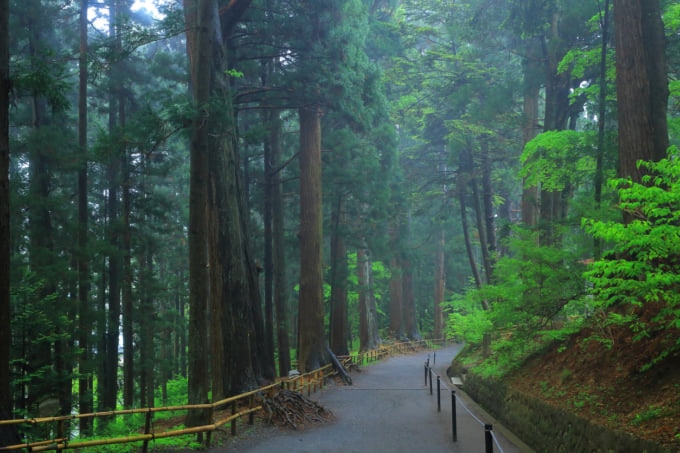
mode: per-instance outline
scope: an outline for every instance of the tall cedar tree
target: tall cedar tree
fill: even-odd
[[[252,250],[248,224],[248,212],[245,188],[241,171],[239,154],[235,144],[236,129],[229,82],[225,76],[228,66],[224,48],[221,44],[214,50],[213,61],[217,78],[214,97],[223,105],[222,134],[219,145],[211,149],[209,195],[218,197],[208,204],[219,217],[217,227],[222,244],[211,251],[221,258],[225,273],[222,278],[224,289],[224,301],[212,299],[214,303],[224,303],[222,330],[227,373],[224,383],[224,394],[236,394],[253,388],[262,380],[272,380],[275,376],[274,355],[268,350],[269,346],[265,339],[264,319],[262,314],[258,275]],[[235,1],[220,10],[222,44],[231,41],[234,28],[250,1]],[[217,287],[218,282],[210,288]],[[214,388],[213,394],[219,390]]]
[[[277,167],[277,171],[271,172],[271,179],[272,215],[272,261],[277,264],[274,266],[272,279],[274,303],[276,315],[279,372],[281,376],[287,376],[291,368],[290,347],[286,284],[285,245],[284,216],[284,200],[281,176],[280,165],[282,150],[280,138],[280,134],[282,123],[278,113],[271,116],[270,142],[270,165]]]
[[[332,228],[331,235],[331,286],[330,341],[331,350],[337,355],[345,355],[349,354],[348,345],[349,338],[348,331],[348,306],[347,301],[348,295],[347,284],[348,274],[347,251],[344,238],[344,215],[343,194],[337,194],[333,203],[333,211],[331,215]]]
[[[300,226],[299,230],[300,248],[299,325],[299,334],[298,360],[301,371],[311,371],[328,362],[325,346],[322,247],[323,239],[322,224],[321,139],[321,111],[319,107],[310,106],[299,108],[300,138],[300,154],[299,158],[300,174]]]
[[[373,264],[368,248],[364,245],[357,250],[357,258],[356,269],[358,286],[359,324],[360,350],[365,351],[375,349],[380,346],[381,340],[379,333],[378,317],[377,312],[375,296],[373,292],[373,285],[372,268]]]
[[[184,0],[184,9],[187,31],[187,47],[191,76],[191,89],[193,104],[196,111],[191,125],[190,168],[189,238],[189,279],[190,293],[188,355],[188,404],[199,404],[208,402],[209,382],[208,368],[209,364],[207,312],[208,289],[207,218],[207,199],[209,128],[210,113],[208,109],[210,99],[211,75],[211,61],[215,36],[214,23],[217,19],[213,0]],[[206,424],[208,412],[193,411],[187,418],[187,426]]]
[[[669,143],[666,112],[669,93],[666,66],[664,25],[661,18],[659,0],[615,0],[614,5],[618,112],[619,154],[619,176],[629,177],[635,182],[641,183],[645,168],[636,166],[639,160],[658,161],[665,157]]]
[[[89,4],[89,0],[81,0],[79,15],[79,86],[78,109],[78,143],[80,159],[77,177],[78,197],[78,239],[77,248],[78,284],[78,344],[80,351],[78,358],[80,370],[88,370],[91,362],[90,351],[90,342],[92,314],[89,299],[90,288],[89,261],[87,256],[88,230],[88,220],[89,216],[87,183],[88,179],[87,166],[87,99],[88,65],[87,57],[88,49],[88,20],[87,13]],[[90,373],[83,373],[78,381],[79,385],[79,397],[81,401],[90,401],[92,392]],[[82,423],[84,428],[88,429],[89,422],[83,419]],[[80,410],[87,410],[87,403],[83,409],[82,405]]]
[[[121,280],[120,231],[120,200],[119,191],[121,184],[121,157],[126,151],[125,143],[114,140],[108,154],[107,170],[108,182],[107,212],[108,226],[108,239],[110,246],[108,257],[108,300],[101,299],[101,311],[107,315],[99,317],[101,324],[100,333],[101,341],[98,348],[102,353],[99,361],[99,373],[97,386],[98,402],[98,410],[103,411],[116,409],[118,359],[119,323],[121,308],[120,296]],[[109,66],[108,81],[109,96],[108,123],[109,134],[114,138],[119,130],[124,127],[125,109],[125,99],[123,87],[122,69],[124,62],[120,58]],[[117,0],[109,0],[110,17],[109,34],[112,41],[114,55],[120,55],[122,45],[121,26],[123,14],[121,1]]]
[[[29,266],[37,288],[32,301],[39,310],[46,312],[46,307],[55,296],[57,290],[55,233],[53,217],[54,213],[51,201],[53,179],[58,171],[51,144],[40,142],[49,138],[55,127],[59,110],[50,98],[49,87],[37,85],[31,87],[31,105],[32,113],[30,134],[36,139],[29,151],[29,189],[28,214]],[[28,340],[31,344],[24,369],[29,380],[26,398],[20,404],[26,404],[26,408],[30,410],[36,407],[40,400],[51,394],[51,390],[55,387],[52,350],[55,346],[52,331],[46,336],[31,336]],[[43,60],[58,49],[53,48],[56,40],[52,31],[44,27],[48,20],[46,8],[38,8],[35,15],[25,16],[28,35],[28,49],[31,60],[30,69],[37,75],[46,70]],[[55,361],[64,358],[54,357]]]

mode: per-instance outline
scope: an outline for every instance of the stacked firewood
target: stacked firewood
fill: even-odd
[[[289,390],[279,389],[264,396],[262,401],[262,405],[266,414],[266,418],[269,423],[283,426],[287,426],[297,430],[310,425],[326,423],[333,418],[333,414],[322,406],[299,393]]]

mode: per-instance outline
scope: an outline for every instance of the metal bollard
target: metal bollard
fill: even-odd
[[[485,433],[485,452],[488,453],[493,453],[493,445],[492,432],[491,434],[492,429],[492,425],[490,424],[486,424],[484,425]]]
[[[453,442],[457,442],[457,424],[456,405],[456,401],[455,390],[452,390],[451,393],[452,415],[452,434]]]
[[[437,376],[437,402],[438,412],[441,412],[441,397],[440,393],[441,389],[440,380],[440,376]]]
[[[434,394],[433,393],[432,376],[432,370],[431,368],[427,368],[429,369],[429,381],[430,395]]]
[[[436,351],[434,351],[433,354],[433,364],[436,364]]]

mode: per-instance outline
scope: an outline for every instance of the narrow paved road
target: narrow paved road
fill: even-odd
[[[229,442],[223,447],[210,450],[214,452],[297,453],[364,453],[438,452],[485,453],[483,422],[493,424],[493,433],[500,446],[494,444],[493,452],[527,453],[532,451],[523,445],[480,409],[461,392],[457,392],[456,404],[458,441],[452,441],[451,390],[445,371],[450,362],[460,350],[461,345],[452,345],[437,350],[433,369],[441,378],[441,412],[437,411],[436,375],[433,375],[433,395],[425,384],[424,364],[428,358],[434,363],[434,352],[430,350],[402,356],[392,357],[374,364],[362,367],[361,372],[352,372],[353,386],[331,385],[310,397],[335,414],[335,420],[327,424],[308,428],[300,431],[269,427]]]

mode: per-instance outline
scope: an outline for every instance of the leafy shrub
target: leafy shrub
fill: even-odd
[[[648,173],[641,183],[635,183],[629,179],[615,179],[610,183],[618,191],[620,199],[619,206],[629,221],[608,222],[586,219],[581,223],[587,232],[609,244],[611,251],[606,258],[596,261],[585,275],[592,284],[592,292],[599,307],[610,312],[612,306],[631,307],[639,319],[626,318],[637,340],[649,335],[649,329],[680,329],[680,165],[678,148],[672,147],[667,158],[656,163],[642,162],[637,164]],[[638,315],[646,313],[651,304],[655,306],[653,319],[645,320]],[[680,348],[680,339],[673,346],[674,351]]]

